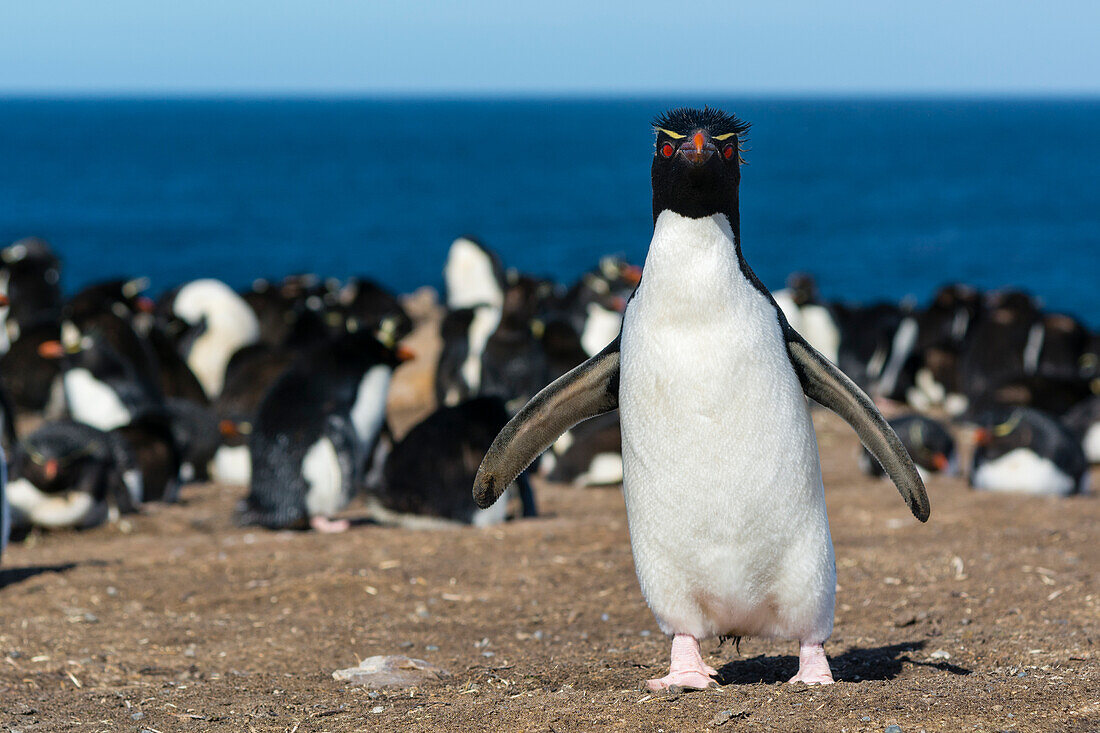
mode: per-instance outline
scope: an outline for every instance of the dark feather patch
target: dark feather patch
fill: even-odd
[[[741,120],[716,108],[705,107],[701,110],[696,108],[678,107],[670,110],[655,118],[652,124],[656,128],[661,128],[681,134],[686,135],[699,128],[705,129],[712,137],[733,133],[742,136],[750,129],[750,123]]]

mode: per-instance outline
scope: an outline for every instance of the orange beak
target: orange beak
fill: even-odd
[[[946,471],[949,466],[949,459],[942,453],[938,453],[933,456],[932,460],[934,468],[938,471]]]
[[[236,423],[231,420],[225,419],[219,422],[219,431],[222,436],[229,438],[234,437],[238,437],[240,434]]]
[[[991,440],[991,433],[987,430],[983,428],[978,428],[974,434],[974,441],[977,446],[986,446],[990,444]]]
[[[399,362],[404,362],[412,360],[416,357],[416,352],[409,347],[403,344],[399,344],[395,350],[395,355]]]
[[[60,341],[54,340],[42,342],[39,346],[37,350],[40,357],[47,359],[59,359],[64,356],[65,350]]]
[[[136,299],[136,306],[139,311],[145,313],[153,313],[156,308],[155,302],[150,298],[146,296],[141,296]]]
[[[679,153],[693,165],[697,167],[703,165],[716,151],[715,145],[711,142],[706,134],[700,130],[695,133],[690,140],[682,144],[679,149]]]
[[[625,311],[627,304],[627,300],[621,296],[617,296],[612,299],[612,304],[615,310],[621,313]]]
[[[9,305],[10,301],[7,295],[0,294],[0,307],[5,307]]]
[[[52,481],[57,477],[59,469],[59,463],[57,459],[48,459],[44,466],[45,477],[48,481]]]

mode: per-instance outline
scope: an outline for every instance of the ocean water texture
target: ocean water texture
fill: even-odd
[[[985,288],[1017,286],[1039,295],[1048,308],[1071,312],[1100,327],[1100,101],[688,99],[639,100],[0,100],[0,241],[32,234],[47,237],[64,257],[66,290],[117,275],[148,275],[157,291],[198,276],[217,276],[240,288],[255,278],[307,271],[327,276],[369,275],[400,291],[439,284],[447,246],[457,234],[475,234],[501,253],[508,266],[570,281],[606,252],[643,261],[652,228],[649,187],[653,115],[671,105],[710,102],[753,122],[741,187],[743,249],[765,284],[779,288],[790,271],[813,272],[825,297],[860,302],[913,296],[923,302],[940,283],[965,280]]]

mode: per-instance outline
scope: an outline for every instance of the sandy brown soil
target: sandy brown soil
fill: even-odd
[[[638,691],[642,679],[663,673],[668,648],[636,587],[620,492],[541,487],[543,517],[493,529],[420,532],[361,524],[342,536],[237,529],[231,525],[230,510],[242,491],[213,485],[186,488],[182,505],[153,507],[131,521],[90,531],[34,534],[5,553],[0,583],[0,731],[294,731],[415,730],[645,731],[746,730],[901,731],[1100,731],[1100,499],[1088,497],[1063,500],[974,494],[959,480],[937,480],[929,486],[934,511],[927,526],[913,521],[891,485],[862,477],[854,468],[855,438],[837,419],[818,416],[839,580],[836,631],[828,647],[839,684],[823,689],[785,684],[797,667],[794,643],[746,638],[740,649],[703,645],[725,682],[717,691],[657,697]],[[332,680],[332,672],[375,654],[405,654],[441,665],[454,674],[449,683],[398,692],[372,693]]]

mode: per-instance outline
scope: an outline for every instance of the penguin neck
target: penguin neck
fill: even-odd
[[[725,281],[718,270],[731,273],[736,272],[754,289],[762,294],[774,305],[772,296],[750,267],[742,253],[739,229],[739,219],[722,212],[700,217],[689,217],[672,210],[660,211],[655,222],[654,233],[642,280],[655,278],[657,269],[675,272],[691,283],[713,278]]]

